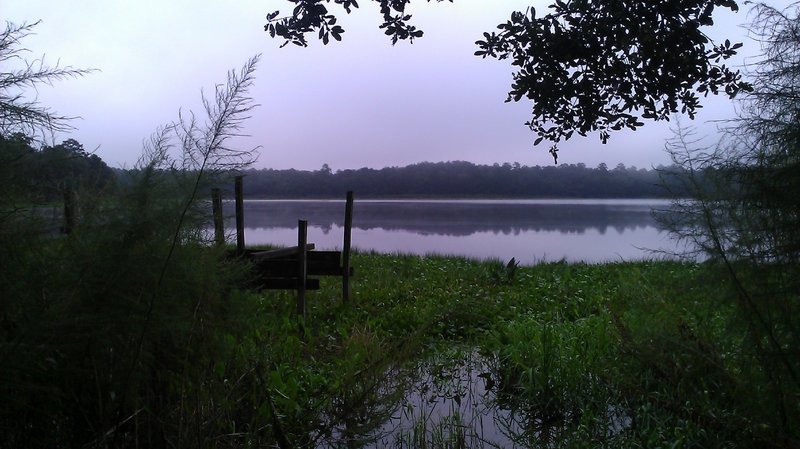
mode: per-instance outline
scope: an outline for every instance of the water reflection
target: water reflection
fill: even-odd
[[[488,362],[473,349],[453,348],[421,362],[416,369],[416,381],[408,386],[405,397],[393,415],[379,430],[375,439],[367,448],[461,447],[479,448],[488,447],[514,448],[516,437],[525,432],[515,424],[508,410],[498,405],[491,381],[492,374]]]
[[[503,389],[502,370],[495,355],[481,354],[476,349],[454,347],[421,361],[414,371],[416,380],[406,387],[404,397],[388,420],[362,441],[365,449],[435,447],[502,448],[555,447],[568,446],[572,443],[588,441],[594,434],[609,442],[620,436],[632,425],[631,419],[619,408],[608,404],[604,416],[591,416],[587,419],[569,414],[544,418],[540,412],[541,404],[534,404]]]
[[[650,254],[646,249],[675,250],[675,244],[658,227],[652,216],[653,209],[666,209],[668,202],[656,200],[565,200],[399,201],[357,201],[354,210],[353,246],[359,249],[384,252],[453,254],[477,258],[495,258],[506,260],[515,257],[524,264],[543,260],[598,261],[643,258]],[[344,213],[344,201],[245,201],[245,233],[248,244],[267,244],[290,245],[296,241],[296,227],[298,218],[309,221],[309,240],[321,249],[341,248]]]

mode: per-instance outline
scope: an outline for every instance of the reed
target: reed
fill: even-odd
[[[742,342],[745,334],[724,297],[727,288],[713,266],[660,261],[595,265],[555,263],[516,267],[513,278],[494,283],[501,264],[451,257],[353,253],[357,276],[352,279],[350,304],[342,305],[339,281],[322,278],[320,290],[309,295],[307,321],[301,336],[293,319],[294,295],[286,291],[253,292],[236,287],[247,267],[224,261],[215,245],[180,244],[160,287],[161,295],[132,376],[125,406],[118,403],[122,371],[129,369],[143,314],[142,293],[156,284],[159,272],[153,263],[168,250],[160,243],[145,244],[130,237],[125,252],[96,255],[97,241],[76,233],[38,248],[21,280],[56,271],[38,291],[22,280],[14,289],[16,331],[3,328],[3,436],[11,448],[27,437],[30,447],[111,446],[109,430],[117,434],[116,447],[173,443],[195,447],[496,447],[649,447],[674,445],[712,447],[791,447],[798,437],[779,422],[765,373]],[[387,426],[398,413],[408,415],[407,424],[394,430]],[[410,400],[415,390],[434,402],[422,404]]]

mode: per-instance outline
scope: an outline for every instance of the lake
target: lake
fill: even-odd
[[[676,251],[678,245],[656,222],[652,212],[669,208],[668,200],[407,200],[360,200],[356,198],[353,216],[352,245],[358,250],[395,253],[459,255],[472,258],[508,260],[514,257],[523,264],[558,260],[594,262],[629,260],[660,257],[654,250]],[[308,241],[314,243],[317,249],[341,249],[343,240],[344,200],[245,200],[244,205],[246,242],[248,246],[262,244],[289,246],[295,245],[297,240],[297,220],[308,220]],[[225,212],[230,216],[233,212],[233,204],[226,201]],[[226,230],[235,230],[234,221],[228,220]]]

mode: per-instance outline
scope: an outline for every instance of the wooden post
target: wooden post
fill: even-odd
[[[350,254],[351,240],[352,218],[354,197],[353,196],[353,191],[348,191],[346,199],[343,248],[342,255],[342,265],[343,269],[342,278],[342,295],[343,303],[347,303],[349,301],[350,289],[349,281],[350,273]]]
[[[222,201],[221,194],[219,188],[212,188],[212,210],[214,223],[215,237],[215,241],[216,245],[221,246],[225,245],[224,226],[223,222]]]
[[[65,234],[70,234],[74,228],[76,219],[76,205],[74,192],[70,189],[64,190],[64,225],[61,231]]]
[[[303,220],[298,221],[297,270],[298,283],[299,281],[297,296],[296,312],[298,316],[305,320],[306,316],[305,293],[306,295],[307,265],[306,260],[307,258],[306,249],[307,239],[307,221]]]
[[[237,255],[243,255],[245,250],[244,222],[243,213],[243,176],[235,176],[235,207],[236,223],[237,245]]]

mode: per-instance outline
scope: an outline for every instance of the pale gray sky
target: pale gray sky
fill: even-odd
[[[81,116],[71,134],[57,136],[57,141],[72,137],[114,166],[132,166],[140,154],[141,142],[160,125],[176,119],[179,108],[200,110],[200,88],[212,91],[214,84],[224,82],[227,70],[240,67],[252,54],[263,54],[251,94],[259,105],[244,131],[252,136],[239,141],[242,147],[262,146],[256,167],[317,169],[326,162],[334,169],[405,165],[425,161],[464,160],[482,164],[518,162],[524,165],[552,165],[546,143],[533,148],[534,135],[523,124],[529,117],[529,103],[504,103],[513,72],[509,63],[475,57],[474,41],[509,17],[511,11],[533,6],[543,13],[550,0],[457,0],[453,3],[411,3],[415,23],[426,35],[412,45],[402,42],[393,47],[378,27],[381,18],[371,1],[360,1],[361,8],[348,17],[342,12],[340,22],[346,30],[343,41],[325,45],[313,39],[309,48],[279,47],[282,41],[269,38],[263,30],[266,14],[277,9],[289,13],[292,5],[284,0],[238,0],[234,2],[202,0],[2,0],[1,18],[15,23],[41,21],[34,35],[23,41],[33,59],[44,54],[47,62],[100,70],[81,79],[65,81],[38,89],[38,100],[62,114]],[[560,146],[559,163],[607,164],[646,167],[670,162],[663,150],[670,124],[649,123],[637,132],[616,133],[606,146],[595,136],[575,138]],[[744,42],[750,55],[758,51],[739,26],[747,20],[746,5],[738,14],[718,13],[712,37]],[[711,121],[733,117],[733,104],[725,98],[708,99],[694,123],[704,134],[713,134],[716,126]],[[772,2],[779,7],[788,0]]]

